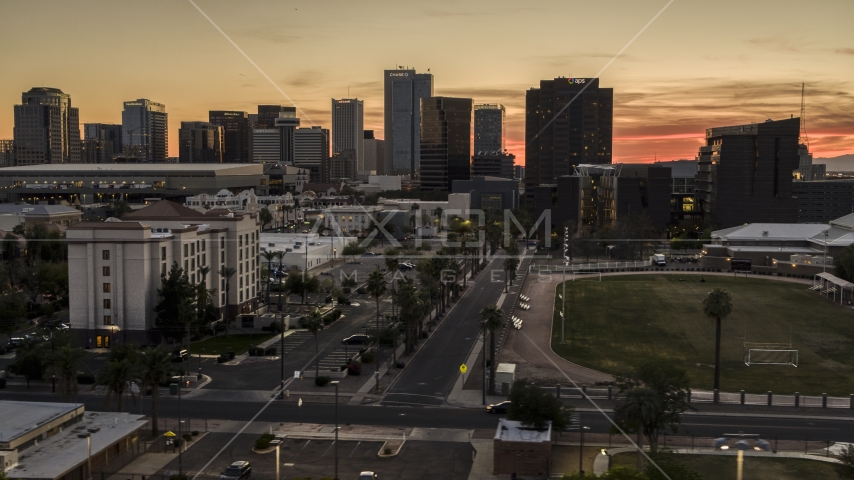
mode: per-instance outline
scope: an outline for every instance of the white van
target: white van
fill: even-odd
[[[661,267],[666,266],[666,259],[664,254],[654,254],[652,257],[652,262],[656,265]]]

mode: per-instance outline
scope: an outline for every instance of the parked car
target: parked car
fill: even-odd
[[[362,254],[362,257],[373,257],[376,255],[372,252],[366,252]]]
[[[378,475],[374,472],[370,471],[362,471],[359,476],[359,480],[376,480],[378,479]]]
[[[172,361],[177,363],[187,361],[189,358],[189,353],[185,348],[180,350],[176,350],[171,353]]]
[[[342,344],[353,345],[360,345],[364,344],[368,342],[370,337],[368,335],[360,334],[356,334],[348,337],[342,340]]]
[[[511,404],[511,401],[505,401],[495,404],[487,405],[486,409],[487,413],[502,414],[506,413],[509,408]]]
[[[8,344],[9,348],[16,348],[20,346],[25,340],[24,338],[20,337],[10,337]]]
[[[242,480],[251,478],[251,473],[252,469],[250,463],[247,461],[235,461],[223,471],[220,477],[220,480]]]

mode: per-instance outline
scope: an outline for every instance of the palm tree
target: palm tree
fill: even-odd
[[[319,377],[319,359],[318,334],[324,327],[322,316],[319,310],[315,308],[310,314],[305,323],[307,330],[313,335],[315,340],[316,352],[315,358],[316,370],[315,378]]]
[[[406,338],[407,350],[410,354],[414,350],[415,328],[416,324],[423,316],[423,300],[418,293],[418,290],[411,279],[407,277],[399,283],[399,287],[396,292],[398,303],[400,307],[400,318],[407,325]]]
[[[274,256],[278,263],[277,275],[278,285],[278,310],[281,311],[282,309],[282,298],[283,294],[282,289],[282,270],[283,260],[286,253],[282,250],[277,250],[274,255]]]
[[[272,267],[271,265],[274,260],[276,260],[277,252],[273,251],[264,251],[260,253],[262,257],[267,266],[268,271],[272,272]],[[269,307],[270,299],[270,285],[269,278],[265,278],[266,290],[266,303]]]
[[[490,393],[494,393],[494,381],[496,364],[495,353],[496,355],[495,342],[495,336],[496,330],[500,329],[503,325],[503,312],[495,303],[484,307],[480,312],[484,331],[490,332],[490,349],[489,353],[490,363]]]
[[[258,218],[262,225],[262,229],[266,228],[273,220],[273,216],[272,215],[267,207],[264,207],[259,210]]]
[[[97,376],[97,384],[105,386],[105,407],[109,405],[111,398],[115,397],[117,413],[122,411],[122,398],[127,391],[127,387],[134,378],[134,362],[129,358],[121,358],[109,361],[102,367]]]
[[[519,264],[519,259],[510,257],[509,258],[505,258],[503,266],[504,266],[505,276],[505,291],[509,291],[508,290],[509,285],[512,285],[512,277],[515,276],[515,272]]]
[[[57,348],[49,357],[49,367],[52,372],[58,379],[58,393],[65,396],[70,401],[75,400],[78,392],[77,372],[82,367],[85,356],[85,351],[81,348],[72,347],[69,345],[64,345]]]
[[[442,215],[444,210],[440,207],[436,207],[433,211],[433,213],[436,217],[438,225],[437,233],[441,233],[442,223]]]
[[[145,350],[141,353],[137,365],[137,375],[141,383],[141,389],[144,393],[150,387],[152,399],[152,433],[153,437],[157,437],[158,433],[158,416],[159,394],[159,386],[169,380],[170,380],[176,369],[171,361],[171,356],[168,351],[164,346],[160,346]]]
[[[226,322],[225,329],[226,337],[228,334],[228,329],[230,325],[229,299],[230,279],[232,276],[236,274],[236,269],[232,267],[228,267],[223,265],[218,272],[220,278],[225,280],[225,299],[224,303],[225,313],[225,318]]]
[[[704,313],[709,317],[714,319],[716,324],[715,359],[714,389],[719,391],[720,387],[720,356],[721,330],[722,320],[731,314],[733,309],[731,294],[726,290],[719,288],[714,288],[703,301]]]
[[[652,389],[648,387],[638,386],[627,391],[624,399],[615,406],[615,421],[619,424],[635,430],[637,437],[637,468],[639,471],[643,469],[643,445],[644,425],[656,416],[657,402],[656,392]]]
[[[375,298],[377,310],[376,322],[377,356],[377,360],[375,363],[375,368],[377,372],[379,369],[379,361],[381,345],[380,344],[380,308],[379,299],[387,290],[384,273],[377,268],[370,274],[365,286],[368,293]]]

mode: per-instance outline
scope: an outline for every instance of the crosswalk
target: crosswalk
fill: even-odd
[[[295,350],[308,340],[312,338],[312,334],[306,331],[297,331],[284,338],[284,343],[281,339],[269,346],[275,348],[276,348],[276,355],[285,355]]]
[[[342,365],[346,365],[348,357],[351,358],[356,355],[363,346],[357,345],[342,345],[344,344],[336,346],[334,350],[325,356],[319,363],[319,369],[322,371],[338,371]]]

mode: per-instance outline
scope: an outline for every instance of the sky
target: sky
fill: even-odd
[[[257,110],[257,104],[297,105],[304,125],[330,125],[331,98],[356,97],[365,100],[365,127],[383,138],[383,70],[402,65],[434,74],[434,94],[474,98],[475,103],[501,103],[507,108],[507,148],[524,164],[524,92],[546,78],[599,76],[601,86],[614,88],[614,162],[644,162],[695,157],[706,128],[800,116],[801,84],[806,83],[807,132],[814,157],[831,157],[854,153],[854,37],[850,30],[854,1],[804,1],[675,0],[651,22],[670,0],[539,1],[473,0],[394,1],[292,0],[237,2],[225,0],[46,0],[24,2],[0,1],[0,49],[3,67],[0,77],[0,138],[13,138],[13,107],[32,86],[56,87],[71,95],[73,106],[79,108],[81,125],[88,122],[120,123],[122,102],[144,97],[165,104],[169,115],[170,156],[178,156],[177,132],[181,121],[207,120],[209,109]],[[192,3],[193,1],[250,59],[246,58]]]

